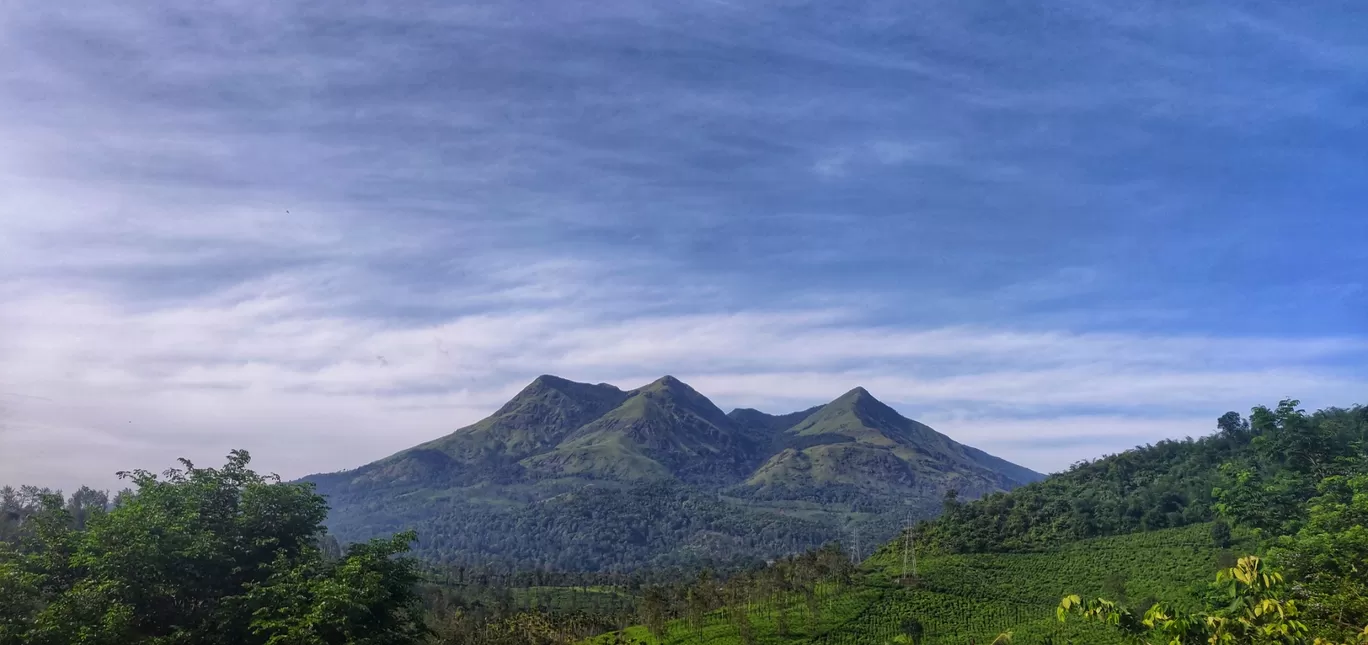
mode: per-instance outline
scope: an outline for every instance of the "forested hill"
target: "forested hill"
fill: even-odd
[[[1036,483],[970,502],[946,495],[943,514],[884,544],[853,573],[832,584],[824,597],[808,572],[785,562],[730,580],[718,611],[699,612],[695,599],[719,597],[708,580],[655,594],[664,601],[643,604],[643,625],[625,630],[625,635],[655,644],[794,642],[828,645],[866,643],[1065,645],[1119,645],[1123,643],[1223,643],[1257,645],[1368,645],[1368,538],[1368,407],[1330,408],[1307,414],[1289,399],[1272,408],[1256,407],[1247,419],[1233,412],[1219,418],[1216,433],[1198,440],[1166,441],[1084,463]]]
[[[924,544],[948,552],[1028,551],[1083,538],[1183,526],[1220,518],[1246,527],[1276,533],[1291,531],[1325,478],[1363,473],[1368,433],[1368,407],[1328,408],[1309,414],[1297,408],[1298,401],[1284,401],[1275,408],[1255,407],[1248,419],[1232,411],[1219,418],[1216,433],[1200,439],[1170,440],[1075,465],[1070,470],[1006,493],[997,493],[969,503],[947,498],[940,518],[919,525],[917,531]]]
[[[745,408],[724,413],[705,396],[671,375],[631,390],[541,375],[489,418],[351,471],[307,477],[332,505],[328,525],[342,540],[353,541],[413,528],[419,532],[418,552],[433,561],[601,570],[757,561],[861,534],[867,543],[891,537],[908,519],[934,515],[947,489],[969,498],[1011,489],[1044,476],[960,443],[928,426],[906,418],[858,386],[825,405],[777,416]]]

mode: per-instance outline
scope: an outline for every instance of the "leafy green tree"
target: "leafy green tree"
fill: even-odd
[[[1217,422],[1217,426],[1220,433],[1223,437],[1232,440],[1240,441],[1248,439],[1250,432],[1250,422],[1242,417],[1238,412],[1230,411],[1221,416]]]
[[[188,461],[160,477],[145,471],[121,473],[135,488],[108,511],[93,508],[100,500],[92,494],[69,508],[58,495],[42,495],[42,508],[27,520],[19,544],[0,553],[0,645],[341,645],[400,645],[417,642],[424,632],[414,590],[418,577],[413,561],[400,557],[414,538],[412,533],[352,546],[344,556],[329,562],[318,547],[327,506],[309,485],[283,483],[250,470],[248,453],[234,450],[222,468],[197,468]],[[79,523],[72,511],[91,511]]]
[[[1296,534],[1279,540],[1270,555],[1297,581],[1300,595],[1307,600],[1308,613],[1323,622],[1329,623],[1340,634],[1368,622],[1368,527],[1368,474],[1353,477],[1333,476],[1321,481],[1318,487],[1320,495],[1310,500],[1308,521]]]
[[[901,636],[905,637],[905,641],[913,645],[922,645],[925,635],[925,628],[922,622],[916,618],[909,618],[902,621],[901,628]]]
[[[1232,532],[1230,524],[1224,520],[1218,520],[1212,524],[1211,533],[1212,541],[1214,546],[1219,549],[1227,548],[1231,544],[1232,536]]]
[[[1309,635],[1310,629],[1303,620],[1301,607],[1297,601],[1288,597],[1287,586],[1282,575],[1268,569],[1259,557],[1249,556],[1240,559],[1235,567],[1218,572],[1216,585],[1223,593],[1225,602],[1204,612],[1184,613],[1160,603],[1152,606],[1141,616],[1115,602],[1101,598],[1084,601],[1077,595],[1063,597],[1057,611],[1059,620],[1064,623],[1071,614],[1112,626],[1138,642],[1150,645],[1337,645],[1331,641]],[[1368,626],[1343,643],[1348,644],[1368,643]]]

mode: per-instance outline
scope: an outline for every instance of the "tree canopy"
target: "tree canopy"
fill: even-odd
[[[402,556],[415,536],[409,534],[353,545],[341,557],[329,558],[324,553],[326,504],[308,485],[288,483],[252,472],[248,453],[235,450],[222,468],[196,468],[189,460],[159,476],[145,471],[119,473],[134,485],[113,504],[90,493],[67,505],[59,494],[37,491],[21,522],[11,517],[9,540],[0,544],[0,645],[329,645],[333,644],[396,645],[418,642],[424,631],[414,587],[419,577],[414,561]]]

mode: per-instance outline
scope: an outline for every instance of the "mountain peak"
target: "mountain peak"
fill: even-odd
[[[865,388],[857,386],[828,404],[834,409],[847,409],[852,411],[873,413],[878,415],[897,414],[893,409],[876,398]]]
[[[688,386],[672,375],[667,375],[663,376],[644,387],[641,389],[657,389],[669,387]]]
[[[543,374],[537,377],[522,390],[520,394],[525,394],[550,390],[555,390],[565,392],[580,390],[622,391],[617,387],[607,383],[591,384],[574,381],[550,374]]]
[[[538,376],[530,383],[528,387],[560,387],[572,383],[567,379],[549,374],[543,374]]]
[[[875,399],[863,386],[857,386],[840,397],[836,400],[848,400],[871,399]]]
[[[525,464],[543,476],[571,476],[623,480],[678,478],[687,481],[738,481],[748,467],[747,454],[752,447],[733,421],[704,396],[673,376],[667,376],[625,393],[625,400],[602,416],[578,428],[552,451],[529,459]]]
[[[555,375],[544,374],[537,377],[496,412],[495,416],[507,414],[529,405],[536,405],[539,400],[553,406],[558,404],[548,403],[553,400],[568,401],[577,401],[577,405],[587,405],[596,408],[601,406],[588,402],[600,400],[615,400],[619,402],[626,394],[614,386],[604,384],[594,385],[572,381]]]
[[[666,375],[650,383],[637,389],[633,393],[658,393],[695,398],[703,396],[690,386],[672,375]]]

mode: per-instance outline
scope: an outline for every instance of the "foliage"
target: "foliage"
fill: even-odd
[[[1345,475],[1362,469],[1364,441],[1368,439],[1368,407],[1330,408],[1309,414],[1297,408],[1297,401],[1287,399],[1274,408],[1256,407],[1247,420],[1232,412],[1220,417],[1217,433],[1199,440],[1165,441],[1077,465],[1046,480],[972,502],[948,505],[941,517],[918,527],[919,540],[945,552],[1037,551],[1057,542],[1204,523],[1219,518],[1239,526],[1259,529],[1271,535],[1293,532],[1305,518],[1306,502],[1315,495],[1317,482],[1330,475]]]
[[[825,627],[797,634],[798,642],[827,643],[911,642],[915,635],[902,626],[917,624],[920,640],[931,645],[1013,639],[1017,643],[1113,645],[1125,642],[1300,645],[1368,642],[1363,630],[1368,564],[1368,461],[1363,453],[1368,414],[1362,407],[1304,412],[1291,400],[1272,408],[1256,408],[1248,420],[1233,412],[1218,419],[1219,434],[1198,441],[1168,442],[1103,459],[1009,493],[967,503],[947,493],[941,520],[921,524],[877,551],[854,582],[823,603],[812,621]],[[682,622],[660,642],[741,642],[742,631],[710,632]],[[1229,548],[1255,553],[1271,545],[1271,555],[1290,575],[1286,581],[1258,557],[1232,558]],[[755,621],[754,639],[764,643],[778,634],[779,621]],[[1061,623],[1053,615],[1063,594],[1066,612],[1085,613],[1098,620]],[[904,576],[908,555],[916,562],[916,576]],[[1082,602],[1083,595],[1100,593],[1115,599]]]
[[[419,534],[414,553],[434,566],[497,565],[506,570],[545,569],[567,571],[627,572],[643,569],[697,571],[707,568],[730,569],[759,565],[775,554],[800,552],[840,538],[844,513],[826,519],[797,516],[740,501],[719,498],[719,494],[668,481],[628,486],[600,483],[586,484],[537,502],[490,502],[476,498],[482,491],[453,491],[435,495],[417,491],[387,494],[380,509],[363,514],[345,512],[330,521],[330,530],[344,541],[412,528]],[[368,492],[357,495],[335,493],[331,501],[355,509],[358,504],[382,504]],[[873,538],[887,537],[875,531]]]
[[[1338,475],[1325,478],[1318,485],[1319,495],[1310,500],[1307,520],[1296,534],[1278,539],[1270,555],[1297,581],[1296,595],[1306,600],[1305,613],[1330,627],[1325,630],[1328,636],[1344,638],[1359,625],[1368,624],[1368,527],[1368,474],[1347,477]]]
[[[1065,622],[1070,614],[1111,626],[1141,642],[1156,645],[1312,645],[1336,645],[1328,641],[1310,636],[1310,629],[1301,617],[1301,609],[1296,600],[1288,598],[1287,586],[1282,575],[1269,569],[1259,557],[1249,556],[1240,559],[1236,566],[1218,573],[1216,585],[1224,592],[1223,603],[1201,612],[1187,613],[1156,603],[1141,616],[1115,602],[1098,598],[1084,602],[1077,594],[1064,597],[1057,609],[1059,622]],[[1368,643],[1368,626],[1344,643]]]
[[[811,642],[823,644],[913,642],[923,645],[962,645],[969,642],[988,643],[1010,631],[1014,643],[1032,645],[1060,636],[1086,637],[1091,645],[1117,645],[1121,640],[1105,631],[1058,624],[1053,614],[1060,595],[1071,590],[1100,591],[1118,574],[1135,598],[1161,598],[1175,606],[1196,607],[1200,603],[1194,594],[1217,570],[1217,551],[1211,546],[1209,525],[1060,544],[1044,553],[1004,554],[921,554],[916,582],[901,584],[901,545],[889,545],[855,569],[834,550],[804,556],[806,564],[781,559],[770,567],[730,578],[731,591],[712,580],[714,602],[691,610],[687,599],[707,596],[704,585],[694,583],[666,594],[668,620],[662,638],[657,640],[645,626],[629,628],[626,633],[651,643],[684,644],[703,642],[721,645],[744,642],[740,608],[744,607],[751,636],[759,643]],[[827,582],[811,585],[817,557],[824,558],[830,569],[817,576]],[[1242,545],[1249,537],[1237,528],[1231,539]]]
[[[417,642],[423,633],[413,590],[418,575],[413,561],[396,557],[406,551],[412,534],[352,546],[343,557],[328,561],[319,547],[326,507],[307,485],[283,483],[248,470],[249,455],[234,451],[221,469],[197,468],[182,459],[183,469],[168,470],[162,478],[142,470],[123,474],[136,488],[106,511],[98,496],[80,494],[74,509],[55,494],[42,495],[41,507],[30,512],[15,543],[0,553],[0,644],[55,645],[206,644],[319,645],[339,643],[386,645]]]

